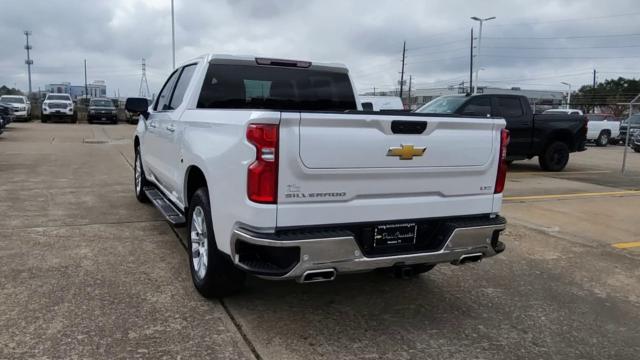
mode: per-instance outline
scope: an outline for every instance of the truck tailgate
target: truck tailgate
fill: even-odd
[[[492,213],[500,142],[500,130],[506,125],[502,119],[370,114],[314,113],[282,112],[280,127],[277,227],[443,217],[456,215]],[[426,123],[426,128],[421,133],[410,133],[419,128]]]

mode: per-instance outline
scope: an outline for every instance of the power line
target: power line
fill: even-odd
[[[540,56],[518,55],[494,54],[484,54],[480,56],[487,57],[514,58],[540,59],[637,59],[639,56],[623,56],[605,57],[599,56],[601,57],[577,56]]]
[[[502,24],[497,24],[493,26],[502,26],[525,25],[532,25],[565,22],[582,21],[588,21],[592,20],[612,18],[619,17],[623,17],[640,15],[640,12],[635,12],[633,13],[624,13],[607,15],[590,17],[570,18],[551,20],[546,21],[526,22],[517,22]]]
[[[422,46],[411,48],[407,48],[408,51],[412,51],[420,49],[424,49],[438,47],[444,46],[452,44],[465,42],[468,40],[466,39],[460,39],[458,40],[452,41],[435,44],[430,45]]]
[[[572,47],[528,47],[506,46],[486,46],[485,48],[506,49],[523,50],[521,49],[542,50],[557,50],[588,49],[606,49],[629,48],[640,48],[640,45],[629,45],[627,46],[594,46]]]
[[[504,39],[535,40],[546,40],[565,39],[569,39],[592,38],[602,38],[617,37],[640,36],[640,33],[632,33],[628,34],[612,34],[590,35],[577,35],[573,36],[543,37],[521,37],[517,36],[511,37],[484,37],[490,39]]]

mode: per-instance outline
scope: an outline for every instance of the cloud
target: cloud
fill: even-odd
[[[360,90],[367,91],[373,87],[390,89],[396,86],[399,77],[402,42],[407,41],[406,73],[412,75],[416,87],[440,87],[468,81],[470,28],[477,25],[469,16],[494,16],[498,18],[485,24],[480,79],[487,85],[561,89],[560,81],[570,81],[576,87],[591,82],[591,69],[598,68],[601,79],[619,76],[638,76],[639,35],[609,36],[604,35],[640,34],[640,12],[624,12],[637,7],[634,0],[591,1],[494,1],[472,2],[457,0],[442,2],[409,1],[267,0],[175,0],[177,62],[209,52],[294,58],[345,63],[349,66]],[[171,69],[170,0],[72,0],[60,1],[25,0],[4,3],[0,15],[0,83],[27,89],[23,30],[32,29],[34,89],[51,82],[83,83],[83,60],[87,59],[89,80],[106,79],[110,94],[119,88],[122,95],[136,95],[139,83],[141,58],[146,58],[150,85],[156,93]]]

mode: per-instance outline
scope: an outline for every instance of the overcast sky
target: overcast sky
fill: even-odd
[[[620,76],[640,78],[640,4],[639,0],[523,1],[448,1],[244,0],[175,0],[177,63],[208,52],[288,58],[317,61],[342,62],[350,67],[360,93],[374,88],[387,90],[396,86],[401,66],[402,41],[407,41],[406,73],[412,75],[416,88],[441,87],[469,80],[469,29],[477,24],[468,17],[498,17],[484,25],[480,80],[481,85],[543,89],[566,89],[559,81],[571,82],[575,88],[592,82],[592,68],[598,69],[598,80]],[[0,84],[27,90],[23,29],[32,30],[33,90],[53,82],[83,83],[83,60],[88,59],[88,80],[106,80],[110,97],[119,88],[121,96],[136,96],[140,81],[140,59],[146,57],[150,90],[156,92],[171,69],[170,0],[0,0]]]

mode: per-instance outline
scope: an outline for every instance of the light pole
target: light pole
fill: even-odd
[[[172,69],[175,69],[175,34],[174,15],[174,0],[171,0],[171,16],[172,36],[172,62],[173,66]]]
[[[571,93],[571,84],[566,82],[561,82],[561,84],[568,86],[568,93],[567,100],[566,109],[569,109],[570,105]]]
[[[479,59],[481,51],[481,44],[482,34],[483,22],[491,20],[497,18],[495,17],[484,18],[480,18],[473,16],[475,17],[471,17],[471,19],[479,22],[479,26],[478,43],[476,55],[476,61],[474,66],[476,69],[474,87],[474,94],[477,93],[478,84],[479,68]]]

